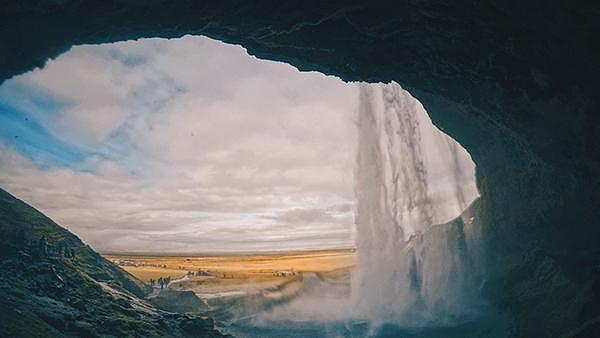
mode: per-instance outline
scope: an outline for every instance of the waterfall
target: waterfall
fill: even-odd
[[[353,278],[353,299],[354,309],[358,315],[375,321],[418,325],[435,321],[446,323],[469,313],[477,287],[477,233],[475,225],[475,213],[468,207],[479,197],[475,182],[475,167],[468,153],[458,143],[435,127],[420,103],[396,83],[375,85],[360,84],[357,164],[355,173],[357,206],[356,217],[358,262]]]

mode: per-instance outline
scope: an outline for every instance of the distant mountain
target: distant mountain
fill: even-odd
[[[224,337],[214,327],[212,319],[196,315],[161,311],[142,299],[150,290],[146,285],[101,256],[86,245],[76,236],[19,199],[0,189],[0,337],[102,337],[106,336],[129,337]]]

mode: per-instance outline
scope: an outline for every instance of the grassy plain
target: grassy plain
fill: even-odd
[[[209,271],[220,284],[241,284],[251,282],[268,281],[278,277],[277,273],[283,271],[288,272],[293,271],[298,273],[307,272],[325,273],[354,266],[356,257],[354,250],[325,250],[321,251],[313,251],[282,253],[194,256],[129,255],[108,254],[103,256],[112,261],[123,260],[134,262],[140,266],[122,266],[122,268],[143,281],[169,276],[174,280],[184,276],[190,271],[195,272],[199,270]]]

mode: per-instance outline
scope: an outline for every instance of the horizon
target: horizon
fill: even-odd
[[[347,248],[332,248],[320,249],[298,250],[276,250],[254,251],[234,251],[212,252],[169,253],[169,252],[162,253],[154,252],[110,252],[98,251],[102,256],[125,257],[185,257],[189,258],[200,257],[250,256],[275,256],[281,254],[289,255],[315,253],[334,253],[345,252],[356,253],[356,247],[349,247]]]

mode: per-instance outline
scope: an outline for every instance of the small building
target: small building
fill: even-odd
[[[117,259],[119,260],[115,260],[114,263],[120,266],[133,266],[138,267],[142,265],[141,263],[136,261],[125,259]]]
[[[294,276],[295,274],[295,273],[292,268],[291,270],[283,270],[277,271],[276,270],[275,275],[281,277],[285,277]]]

